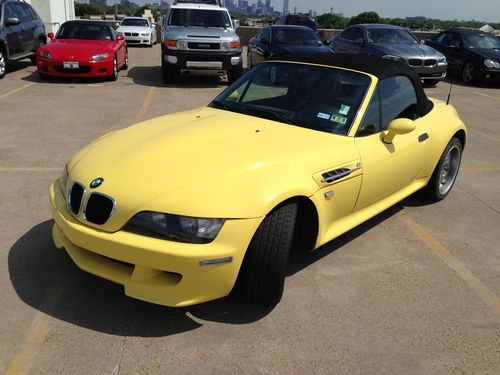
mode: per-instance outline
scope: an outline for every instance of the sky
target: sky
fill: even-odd
[[[332,6],[335,13],[343,13],[344,16],[349,17],[356,15],[364,11],[376,11],[380,16],[389,18],[411,16],[424,16],[430,18],[437,18],[445,20],[451,20],[455,19],[462,20],[474,20],[496,23],[500,23],[500,0],[414,0],[410,1],[400,0],[345,0],[341,1],[335,0],[289,0],[289,10],[292,11],[296,5],[299,12],[307,12],[310,8],[320,14],[328,12]],[[271,4],[277,10],[282,11],[283,0],[271,0]],[[135,0],[134,2],[141,4],[149,2],[155,2],[160,0]],[[257,0],[249,0],[249,3],[257,2]],[[114,0],[108,0],[109,4]],[[171,4],[174,0],[168,0]]]

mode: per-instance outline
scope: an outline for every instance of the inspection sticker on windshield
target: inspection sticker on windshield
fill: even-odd
[[[325,119],[326,120],[331,120],[329,119],[333,116],[331,114],[320,112],[317,113],[317,118]]]
[[[350,109],[350,106],[344,105],[342,104],[339,111],[339,114],[343,115],[347,115]]]
[[[334,115],[331,117],[331,121],[336,122],[341,124],[345,124],[347,121],[347,117],[342,116],[338,115]]]

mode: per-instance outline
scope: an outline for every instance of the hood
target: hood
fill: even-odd
[[[276,45],[275,54],[279,55],[280,54],[292,54],[299,55],[315,53],[333,53],[333,51],[328,47],[324,45],[295,45],[289,44],[291,45]]]
[[[119,26],[116,31],[124,33],[125,32],[139,32],[137,33],[146,32],[151,32],[151,28],[150,27],[140,26]]]
[[[196,39],[197,37],[208,38],[212,37],[217,39],[220,38],[239,38],[232,29],[217,28],[211,27],[206,28],[204,27],[196,27],[172,26],[168,26],[166,33],[171,34],[169,33],[175,34],[175,38],[180,39],[178,38],[189,39],[187,38]]]
[[[407,59],[410,58],[428,58],[433,57],[435,58],[443,56],[440,52],[429,46],[421,44],[388,44],[383,43],[381,44],[372,44],[371,46],[376,49],[380,51],[384,54],[388,54],[402,57]]]
[[[113,197],[116,202],[116,209],[105,230],[118,230],[137,212],[148,210],[197,217],[244,218],[264,216],[276,204],[294,195],[310,196],[320,188],[312,178],[314,173],[359,158],[352,138],[307,129],[227,111],[207,107],[196,110],[157,118],[101,137],[77,153],[68,164],[70,183],[77,180],[86,186],[97,177],[104,177],[104,183],[95,190]]]
[[[114,41],[89,40],[69,39],[56,39],[42,47],[42,48],[50,53],[54,59],[66,58],[85,59],[90,59],[93,55],[104,52],[112,52]]]
[[[494,59],[500,62],[500,49],[493,48],[491,49],[468,49],[468,51],[475,53],[479,55],[484,58],[493,59]]]

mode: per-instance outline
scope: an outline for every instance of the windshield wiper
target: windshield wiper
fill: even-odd
[[[268,110],[260,108],[254,107],[245,107],[241,109],[246,112],[249,112],[258,116],[260,116],[264,117],[268,119],[277,121],[293,125],[297,125],[295,122],[288,118],[278,113]]]

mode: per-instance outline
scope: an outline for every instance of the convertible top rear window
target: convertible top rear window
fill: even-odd
[[[246,75],[227,89],[212,102],[210,106],[218,108],[273,120],[288,124],[330,133],[347,134],[354,120],[371,82],[370,76],[364,74],[341,69],[303,64],[273,62],[259,64]]]

